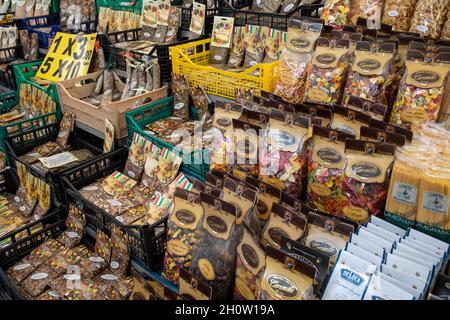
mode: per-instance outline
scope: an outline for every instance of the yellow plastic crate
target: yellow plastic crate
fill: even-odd
[[[195,86],[201,84],[207,93],[231,99],[235,99],[235,88],[256,89],[255,94],[258,95],[260,90],[271,92],[272,90],[274,75],[274,70],[279,62],[267,63],[260,63],[239,73],[222,70],[208,65],[211,57],[211,48],[210,50],[211,39],[206,39],[171,47],[172,65],[172,69],[174,73],[188,76],[190,86]]]

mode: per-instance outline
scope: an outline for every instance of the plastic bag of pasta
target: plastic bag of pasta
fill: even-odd
[[[413,15],[416,3],[416,0],[399,1],[395,0],[386,0],[385,3],[382,21],[383,24],[391,25],[394,31],[400,31],[405,32],[409,31],[411,20],[412,15]]]
[[[339,26],[343,26],[347,24],[349,11],[350,11],[350,0],[327,0],[324,5],[321,15],[321,19],[323,19],[325,25]]]
[[[384,0],[357,0],[351,5],[351,9],[349,15],[349,23],[356,26],[358,18],[362,18],[367,19],[367,27],[371,29],[380,29],[381,23],[382,12],[384,3]]]
[[[446,19],[447,11],[447,0],[429,0],[427,1],[418,1],[415,8],[414,13],[411,20],[410,30],[408,31],[413,32],[420,33],[421,36],[428,37],[435,39],[439,38],[441,33],[442,27]]]
[[[228,62],[228,66],[231,68],[238,68],[242,66],[244,60],[245,54],[244,30],[244,29],[245,28],[236,26],[234,28],[233,40],[233,44],[232,48]]]
[[[212,34],[211,45],[211,64],[226,64],[228,61],[230,50],[232,44],[232,40],[234,23],[234,18],[231,18],[215,16]]]
[[[395,150],[396,146],[393,144],[377,143],[351,139],[347,139],[345,149],[346,157],[346,161],[342,183],[343,213],[346,218],[359,223],[364,223],[368,219],[370,215],[381,216],[384,210],[389,186],[389,180],[391,169],[394,159]]]
[[[323,24],[291,19],[289,25],[287,36],[287,43],[280,57],[280,63],[276,70],[274,82],[275,84],[274,94],[281,96],[285,101],[293,103],[301,103],[303,100],[305,89],[307,74],[307,66],[310,64],[316,41],[320,35]]]

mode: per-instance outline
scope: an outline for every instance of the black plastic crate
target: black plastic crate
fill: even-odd
[[[61,28],[63,32],[76,34],[80,32],[87,34],[96,33],[97,31],[97,24],[98,24],[97,20],[94,20],[90,21],[80,22],[80,28],[73,29],[71,28],[67,28],[67,26],[62,26],[61,24]]]
[[[280,13],[258,12],[252,10],[253,0],[219,0],[221,7],[221,15],[228,16],[232,16],[236,19],[234,22],[236,26],[254,25],[265,26],[283,31],[287,31],[288,23],[289,19],[293,17],[307,17],[320,18],[319,9],[324,6],[322,3],[306,4],[301,4],[286,14]]]
[[[63,179],[69,203],[72,203],[85,213],[87,223],[110,233],[111,225],[115,225],[127,232],[130,245],[131,257],[153,271],[160,270],[163,264],[166,242],[167,218],[164,218],[152,225],[136,226],[126,226],[117,220],[104,210],[83,198],[78,190],[93,183],[99,179],[106,177],[116,171],[123,171],[128,154],[128,149],[122,148],[101,156],[65,173]]]
[[[61,170],[51,171],[44,173],[37,169],[27,162],[26,162],[19,158],[29,152],[36,147],[41,145],[49,141],[55,141],[59,130],[59,123],[55,123],[45,126],[47,127],[26,131],[26,133],[12,134],[6,139],[5,143],[9,160],[11,165],[15,166],[15,162],[17,161],[25,165],[28,171],[43,181],[50,185],[53,203],[57,206],[66,205],[67,202],[61,179],[61,175],[79,165],[78,163]],[[75,128],[69,140],[69,145],[78,149],[82,148],[87,149],[97,156],[103,153],[103,150],[97,145],[92,144],[86,136],[81,134],[78,136],[77,132],[82,132],[82,129]],[[43,140],[38,137],[42,134],[42,130],[48,130]],[[33,143],[28,143],[30,140],[30,136]]]
[[[0,68],[0,86],[1,86],[6,89],[13,90],[17,90],[17,86],[15,80],[14,74],[12,66],[9,64],[4,67]]]
[[[19,186],[19,181],[18,177],[16,173],[12,168],[8,167],[6,167],[6,168],[0,171],[0,194],[4,193],[6,192],[11,194],[15,194]]]

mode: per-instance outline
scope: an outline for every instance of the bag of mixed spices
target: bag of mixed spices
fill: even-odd
[[[357,96],[367,100],[381,103],[385,103],[386,97],[385,98],[386,80],[391,70],[394,54],[395,45],[391,43],[387,43],[380,46],[376,52],[375,50],[369,42],[360,41],[357,44],[355,52],[355,61],[350,70],[347,80],[345,90],[345,99],[351,95]]]
[[[201,192],[200,197],[204,211],[204,216],[203,221],[198,231],[199,237],[192,250],[192,259],[190,272],[208,285],[212,287],[212,299],[230,299],[232,295],[236,257],[236,249],[237,243],[235,233],[235,220],[238,214],[238,208],[234,205]]]
[[[363,223],[368,219],[370,215],[381,216],[383,213],[388,192],[390,172],[394,159],[395,150],[396,146],[394,144],[378,143],[349,139],[347,139],[345,148],[346,160],[342,184],[343,210],[344,216],[353,221]]]
[[[261,276],[265,266],[265,249],[261,244],[257,235],[248,227],[244,223],[244,232],[241,240],[237,247],[236,264],[234,295],[233,300],[255,300],[259,291]]]
[[[167,248],[164,259],[163,271],[162,275],[176,286],[178,283],[180,269],[189,269],[191,265],[192,253],[192,249],[196,239],[195,231],[202,222],[203,216],[203,209],[199,195],[179,188],[177,188],[175,193],[174,204],[174,208],[168,219],[167,232]]]
[[[433,62],[426,62],[426,57],[425,52],[413,51],[408,52],[408,59],[405,64],[404,74],[392,112],[390,122],[397,125],[407,126],[416,125],[430,121],[436,121],[442,104],[447,77],[450,67],[450,53],[444,52],[437,54],[434,58]]]
[[[267,133],[264,137],[267,143],[260,144],[267,147],[260,151],[259,172],[259,178],[263,181],[276,187],[285,192],[295,197],[299,197],[304,191],[304,184],[306,176],[306,142],[311,121],[309,118],[287,113],[276,109],[272,109]]]
[[[314,126],[311,142],[312,145],[308,154],[308,171],[307,204],[311,207],[334,215],[338,215],[342,214],[341,182],[342,171],[345,163],[345,140],[348,138],[354,138],[354,136],[346,133],[318,126]]]
[[[307,66],[310,64],[316,41],[320,35],[322,24],[292,19],[290,19],[287,35],[287,40],[285,48],[281,54],[279,65],[276,70],[274,82],[274,94],[278,95],[288,102],[297,103],[301,103],[303,100],[307,75]]]
[[[326,38],[318,38],[317,45],[308,73],[308,77],[306,83],[304,102],[309,102],[327,105],[332,105],[340,103],[347,73],[348,67],[348,52],[350,40],[338,40],[334,43]]]

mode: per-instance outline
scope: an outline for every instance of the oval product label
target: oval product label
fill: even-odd
[[[175,103],[174,108],[175,110],[179,110],[183,108],[184,107],[184,103],[181,102],[176,104]]]
[[[144,35],[146,38],[150,38],[151,36],[152,35],[148,32],[145,32]]]
[[[305,39],[296,38],[291,40],[291,45],[295,47],[296,48],[305,48],[309,46],[310,45],[310,41]]]
[[[132,171],[128,171],[128,176],[132,178],[135,178],[136,176],[136,174]]]
[[[217,124],[218,124],[222,127],[229,127],[231,124],[232,123],[230,119],[228,118],[220,118],[216,120]]]
[[[330,195],[331,194],[331,190],[325,185],[317,182],[315,182],[309,185],[312,191],[313,192],[319,196],[326,197]]]
[[[254,66],[258,63],[256,61],[252,61],[248,64],[252,65],[250,66]]]
[[[357,65],[357,66],[363,70],[368,71],[372,71],[377,69],[381,67],[381,63],[376,60],[372,59],[364,59],[366,60],[359,61]]]
[[[270,228],[268,231],[268,233],[270,237],[275,244],[280,245],[281,239],[283,237],[289,238],[286,232],[285,231],[275,227],[276,228]]]
[[[186,225],[194,223],[196,220],[196,218],[194,214],[193,213],[186,210],[180,210],[175,213],[176,218],[183,224]]]
[[[365,222],[368,218],[369,217],[369,213],[365,210],[362,208],[357,207],[353,206],[346,206],[348,207],[344,207],[343,212],[346,217],[353,221],[355,221],[361,223]]]
[[[276,296],[282,298],[292,298],[297,296],[298,294],[298,290],[294,283],[292,281],[285,277],[280,275],[269,275],[267,279],[267,281],[268,285]]]
[[[92,186],[88,186],[82,189],[84,191],[94,191],[98,190],[98,186],[94,186],[96,185]]]
[[[66,132],[60,132],[58,135],[58,137],[62,138],[66,136]]]
[[[189,252],[190,251],[188,245],[183,242],[180,240],[169,240],[167,244],[167,249],[171,254],[179,256],[186,256]]]
[[[120,266],[119,262],[115,261],[111,261],[110,266],[112,269],[118,269]]]
[[[215,272],[213,267],[210,261],[206,259],[202,258],[198,260],[198,266],[201,273],[205,279],[211,281],[215,279]]]
[[[24,270],[32,266],[30,265],[32,264],[26,263],[28,264],[20,264],[13,267],[14,270],[19,271]]]
[[[68,237],[72,239],[76,238],[80,238],[79,234],[76,232],[72,231],[68,231],[67,234]]]
[[[217,55],[213,58],[215,58],[215,60],[219,61],[223,60],[223,57],[219,55]]]
[[[233,58],[232,57],[229,61],[230,64],[236,64],[236,60]]]
[[[329,148],[322,148],[317,151],[317,156],[322,160],[325,162],[332,163],[339,163],[342,159],[342,158],[341,154],[337,151],[333,149]]]
[[[241,153],[248,154],[253,153],[255,150],[255,148],[253,144],[249,141],[243,140],[239,140],[236,145],[238,149]]]
[[[81,276],[77,274],[66,274],[62,276],[64,277],[63,278],[67,280],[73,281],[77,281],[81,280]]]
[[[48,295],[54,298],[60,298],[60,296],[58,292],[51,290],[49,292],[48,290]]]
[[[108,281],[114,281],[118,280],[118,277],[116,275],[110,274],[103,274],[105,275],[101,275],[101,278]]]
[[[109,203],[114,206],[122,206],[122,203],[119,201],[113,199],[109,199],[107,200],[108,202]]]
[[[284,147],[289,147],[294,145],[296,141],[295,137],[290,134],[289,133],[277,130],[274,130],[276,131],[272,133],[271,138],[273,142],[278,145]]]
[[[125,219],[121,216],[119,216],[115,218],[117,219],[116,220],[122,223],[124,223]]]
[[[392,10],[388,12],[388,16],[393,17],[397,17],[399,14],[400,13],[396,10]]]
[[[15,202],[20,202],[21,201],[20,197],[16,196],[14,198]]]
[[[258,256],[256,252],[251,246],[247,244],[243,244],[242,247],[243,258],[248,265],[253,268],[257,268],[259,263],[259,261]]]
[[[353,128],[346,126],[342,125],[339,125],[334,128],[334,129],[346,133],[356,136],[356,134]]]
[[[331,257],[335,256],[338,252],[338,250],[335,245],[331,242],[325,239],[319,239],[315,240],[310,241],[310,247],[330,257]]]
[[[32,280],[42,280],[48,277],[48,274],[46,273],[35,273],[37,274],[33,274],[31,277]]]
[[[211,229],[217,233],[225,233],[227,230],[228,229],[226,224],[223,220],[216,216],[208,216],[206,220],[207,224],[209,225]]]
[[[381,170],[377,167],[373,165],[366,163],[360,163],[352,165],[352,171],[357,175],[364,178],[370,178],[377,177],[381,174]]]
[[[105,261],[102,257],[96,256],[92,256],[94,257],[89,257],[89,260],[95,263],[103,263]]]
[[[413,109],[409,108],[402,111],[401,110],[400,116],[403,122],[410,123],[424,122],[429,120],[429,116],[427,112],[423,109]]]
[[[416,29],[420,32],[425,33],[430,29],[426,26],[422,25],[418,25],[417,27],[416,25]]]
[[[289,12],[294,8],[294,4],[290,3],[292,4],[287,5],[284,9],[284,12],[288,13]]]
[[[317,56],[316,55],[316,60],[320,63],[325,64],[329,64],[335,61],[336,60],[336,56],[331,54],[321,54]]]
[[[415,81],[424,84],[430,84],[436,82],[440,79],[440,77],[437,73],[429,71],[421,70],[423,71],[418,71],[414,72],[411,74],[411,78]]]

